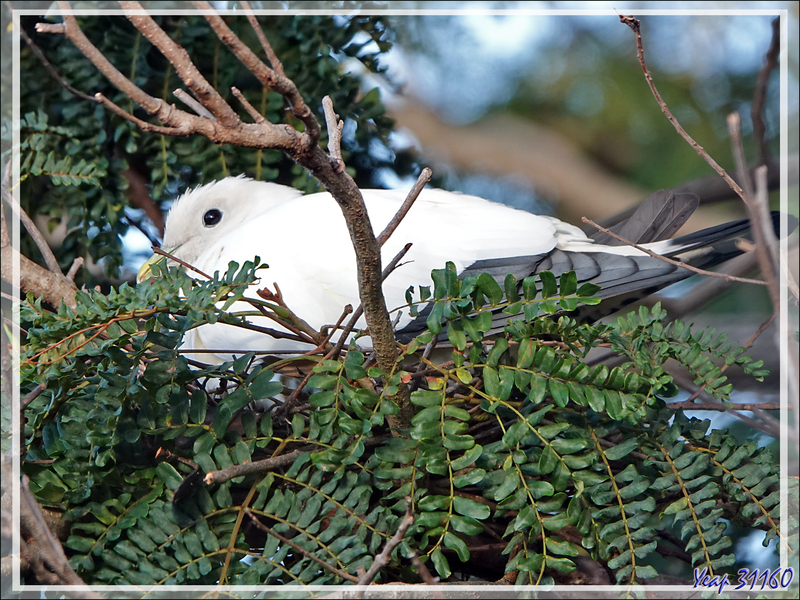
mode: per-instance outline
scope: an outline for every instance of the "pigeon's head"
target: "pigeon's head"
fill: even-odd
[[[204,251],[245,223],[284,202],[300,196],[302,192],[290,187],[268,182],[261,182],[240,176],[228,178],[201,186],[189,191],[175,201],[166,219],[164,236],[162,246],[163,250],[192,265]],[[137,279],[141,281],[149,275],[149,265],[162,258],[154,255],[142,268]]]

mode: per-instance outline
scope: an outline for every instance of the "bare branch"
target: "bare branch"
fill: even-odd
[[[43,258],[48,269],[52,272],[58,275],[63,275],[58,261],[41,233],[32,220],[22,208],[12,194],[8,193],[8,184],[4,182],[3,200],[7,202],[24,227],[35,243]],[[11,163],[9,162],[7,166],[7,171]]]
[[[279,76],[285,77],[285,73],[281,62],[276,55],[252,12],[248,2],[242,0],[240,3],[246,12],[248,20],[257,36],[272,67]]]
[[[346,342],[348,336],[355,326],[357,322],[363,314],[363,306],[359,305],[348,323],[343,330],[338,342],[332,352],[332,356],[336,356],[341,350]],[[389,275],[397,266],[400,261],[411,248],[412,244],[408,242],[387,265],[382,272],[382,279],[386,279]]]
[[[46,390],[46,386],[43,384],[39,384],[23,398],[20,401],[20,409],[23,410],[45,390]]]
[[[269,527],[263,524],[251,510],[250,508],[245,508],[245,512],[251,519],[257,528],[274,537],[312,561],[319,565],[324,569],[351,583],[358,583],[358,578],[337,568],[313,554]]]
[[[257,123],[268,123],[267,119],[256,110],[244,96],[238,88],[232,86],[231,91],[236,98],[240,101],[248,113],[254,120]]]
[[[340,173],[344,171],[345,166],[341,150],[341,140],[343,127],[344,123],[338,117],[335,113],[331,97],[326,95],[322,100],[322,104],[328,132],[328,149],[333,165],[335,172]]]
[[[748,209],[755,248],[755,252],[775,311],[780,313],[780,294],[776,274],[777,256],[771,252],[777,244],[775,239],[768,207],[768,202],[766,188],[766,167],[759,167],[763,175],[759,184],[760,192],[757,197],[755,193],[753,184],[749,177],[741,138],[740,119],[738,113],[732,113],[728,118],[728,126],[738,171],[743,183],[744,193],[742,197]],[[770,240],[768,230],[773,233]]]
[[[772,34],[771,43],[765,57],[765,62],[757,76],[753,101],[751,107],[751,117],[753,125],[753,134],[758,148],[760,165],[767,165],[770,160],[770,153],[766,138],[766,129],[763,118],[763,111],[767,93],[767,86],[771,72],[778,66],[778,58],[780,50],[780,18],[776,17],[772,22]]]
[[[678,267],[684,268],[700,275],[725,279],[726,281],[766,285],[764,281],[746,278],[735,277],[727,274],[703,270],[693,266],[658,254],[640,245],[636,244],[621,237],[607,229],[600,226],[590,219],[583,217],[582,221],[618,240],[652,257],[663,261]]]
[[[204,11],[204,15],[220,39],[261,83],[269,87],[286,98],[290,105],[294,115],[303,122],[309,139],[305,142],[309,148],[315,145],[319,139],[321,129],[313,113],[306,104],[293,82],[267,66],[255,55],[213,10],[208,2],[194,1],[193,4]]]
[[[195,272],[199,274],[207,279],[212,279],[212,277],[195,267],[189,263],[184,261],[165,251],[158,247],[153,246],[151,248],[155,254],[165,257],[179,264],[185,268]]]
[[[213,120],[217,118],[207,109],[189,94],[182,89],[179,88],[173,91],[173,95],[174,95],[185,104],[191,108],[199,116]]]
[[[187,127],[165,127],[153,124],[142,120],[129,113],[104,96],[103,94],[98,92],[95,96],[98,102],[102,103],[105,107],[126,120],[133,123],[143,131],[176,137],[187,136],[192,133],[191,129]]]
[[[378,243],[382,246],[389,238],[409,211],[424,187],[431,180],[432,172],[430,168],[425,167],[421,172],[416,183],[409,192],[404,202],[396,214],[377,237]]]
[[[277,457],[235,465],[219,470],[210,472],[205,475],[204,481],[207,485],[218,484],[220,485],[234,478],[252,474],[263,474],[281,468],[290,466],[296,458],[309,451],[307,447]]]
[[[23,553],[26,555],[39,583],[47,585],[85,586],[85,584],[72,569],[59,542],[48,527],[39,505],[29,490],[28,480],[27,476],[22,476],[20,511],[20,534],[24,534]],[[69,594],[80,598],[103,599],[104,595],[85,589],[72,591]]]
[[[64,21],[61,27],[56,27],[46,23],[36,23],[36,31],[44,33],[62,33],[117,87],[151,114],[158,114],[163,108],[164,102],[150,96],[129,80],[92,44],[81,30],[73,13],[70,3],[65,1],[59,1],[58,3],[63,12]]]
[[[412,498],[406,497],[406,512],[396,532],[392,538],[388,540],[383,550],[374,560],[372,564],[365,574],[358,582],[359,585],[369,585],[377,575],[379,570],[389,561],[389,556],[396,546],[400,544],[407,529],[413,524],[415,519],[412,506]]]
[[[717,404],[697,404],[691,397],[684,401],[667,403],[668,407],[673,410],[683,409],[686,410],[709,410],[713,411],[724,412],[729,408],[721,403]],[[790,410],[789,405],[778,403],[766,403],[731,403],[731,409],[751,411],[758,410]],[[700,394],[701,390],[699,388],[693,395],[695,400]]]
[[[37,46],[26,33],[24,28],[20,26],[20,35],[51,76],[55,79],[57,83],[74,95],[82,99],[90,102],[97,103],[97,99],[80,91],[73,87],[63,79]],[[60,28],[59,33],[63,33],[63,24],[57,24]]]
[[[127,17],[131,22],[171,63],[179,76],[203,106],[210,110],[224,126],[234,128],[241,122],[236,113],[206,79],[193,63],[185,49],[171,39],[163,30],[144,10],[139,2],[123,0],[119,3],[125,11]]]
[[[74,281],[75,276],[80,268],[84,263],[84,258],[79,256],[75,258],[66,276],[69,280]]]
[[[695,150],[728,184],[740,197],[744,196],[741,188],[727,173],[682,127],[675,117],[674,117],[666,104],[662,99],[655,86],[651,75],[644,59],[644,54],[640,29],[640,21],[630,16],[624,16],[620,15],[620,21],[630,27],[633,31],[636,37],[638,57],[646,79],[648,84],[658,103],[662,111],[676,130]]]
[[[5,217],[5,211],[0,204],[0,254],[2,262],[2,277],[8,281],[12,281],[13,265],[15,260],[19,260],[19,281],[20,289],[26,292],[30,292],[42,298],[53,306],[57,307],[63,302],[72,307],[76,306],[75,297],[78,290],[74,283],[62,274],[60,269],[56,272],[45,269],[33,261],[22,255],[13,247],[7,228]],[[11,163],[9,162],[2,180],[2,201],[8,203],[12,208],[18,205],[9,190],[11,173]],[[20,208],[19,215],[25,213]]]

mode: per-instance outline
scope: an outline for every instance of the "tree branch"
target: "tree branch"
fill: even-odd
[[[213,114],[189,94],[182,89],[179,88],[173,91],[173,95],[176,97],[189,107],[198,115],[202,117],[214,120],[216,119]]]
[[[282,63],[274,52],[256,19],[249,5],[249,2],[242,0],[240,3],[245,11],[248,19],[261,44],[270,63],[275,72],[281,77],[285,77]]]
[[[676,130],[695,150],[728,184],[736,193],[738,196],[743,197],[742,189],[727,173],[683,128],[671,112],[666,104],[662,99],[655,86],[651,75],[644,59],[644,54],[640,29],[640,21],[631,16],[624,16],[620,15],[620,21],[630,27],[636,36],[638,58],[648,84],[662,111]]]
[[[8,231],[5,218],[5,211],[0,204],[0,243],[2,266],[2,278],[12,282],[13,264],[16,259],[20,263],[19,278],[20,289],[40,297],[53,306],[58,307],[63,302],[72,307],[76,305],[75,296],[78,290],[73,281],[63,275],[56,264],[57,271],[49,271],[21,254],[13,247]],[[12,209],[16,207],[20,218],[24,213],[9,191],[11,171],[9,161],[2,180],[2,201],[9,204]]]
[[[337,568],[313,554],[269,527],[263,524],[251,510],[250,508],[245,508],[245,512],[251,519],[257,528],[281,541],[283,543],[288,545],[296,551],[317,564],[326,570],[351,583],[358,583],[358,578]]]
[[[260,82],[285,97],[289,102],[292,112],[304,125],[309,139],[305,142],[309,148],[315,145],[319,139],[321,129],[312,111],[306,104],[296,87],[293,81],[271,69],[260,60],[241,40],[214,11],[208,2],[194,0],[193,4],[204,11],[204,16],[212,27],[219,38]]]
[[[51,531],[39,505],[29,489],[27,476],[23,476],[20,493],[20,531],[21,559],[34,573],[39,582],[45,585],[83,586],[83,589],[71,589],[69,595],[77,598],[102,599],[103,595],[85,588],[85,583],[72,569],[60,543]],[[3,480],[5,485],[10,470],[4,459]],[[5,517],[6,512],[4,509],[3,531],[5,537],[7,524]]]
[[[204,482],[208,485],[216,484],[220,485],[234,478],[254,474],[263,474],[281,468],[290,466],[294,460],[303,454],[313,451],[316,447],[305,447],[277,457],[240,464],[235,465],[219,470],[207,473],[204,478]]]
[[[331,98],[326,95],[322,101],[323,111],[325,116],[328,133],[328,149],[334,168],[335,172],[342,172],[345,168],[345,164],[342,156],[341,145],[342,130],[344,125],[343,121],[339,120],[335,112]]]
[[[421,172],[416,182],[408,194],[403,204],[391,220],[377,238],[379,245],[383,246],[398,226],[409,211],[424,187],[430,181],[432,174],[432,170],[426,166]]]
[[[231,90],[232,94],[240,101],[250,116],[253,118],[256,123],[264,123],[268,122],[265,117],[258,112],[247,100],[238,88],[232,86]]]
[[[765,104],[767,92],[767,86],[771,72],[778,66],[778,60],[780,49],[780,18],[776,17],[772,22],[772,34],[771,43],[765,57],[765,63],[759,72],[756,81],[756,85],[751,110],[751,117],[753,125],[753,134],[758,148],[759,164],[764,165],[769,164],[771,156],[766,138],[766,129],[763,118],[763,109]]]
[[[766,167],[758,167],[757,172],[761,171],[764,175],[760,178],[758,194],[754,189],[753,183],[749,176],[741,138],[740,117],[737,112],[728,116],[728,123],[733,151],[744,192],[741,197],[748,209],[757,259],[775,311],[779,313],[781,304],[776,274],[777,255],[772,252],[777,245],[769,213],[768,202],[766,190]],[[765,217],[770,223],[769,227],[766,226]]]
[[[142,7],[139,2],[127,0],[120,0],[120,4],[131,22],[164,56],[173,66],[180,77],[204,107],[208,109],[226,127],[235,128],[240,122],[239,117],[196,67],[184,48],[172,40]]]
[[[386,543],[382,552],[374,559],[372,564],[365,574],[358,581],[358,585],[369,585],[377,575],[379,570],[389,561],[389,557],[394,548],[401,543],[407,529],[413,524],[415,519],[412,504],[412,498],[406,497],[406,512],[394,536]],[[363,590],[361,594],[363,597]]]

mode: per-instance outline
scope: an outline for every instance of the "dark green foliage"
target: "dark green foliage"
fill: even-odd
[[[719,398],[728,398],[723,376],[704,366],[713,355],[762,375],[741,350],[708,332],[693,333],[679,322],[668,323],[660,307],[626,315],[609,325],[581,325],[555,312],[593,301],[594,285],[578,288],[573,272],[556,279],[548,272],[519,283],[508,277],[502,286],[484,274],[459,281],[451,265],[433,272],[433,287],[421,293],[434,302],[428,330],[405,347],[393,374],[380,372],[353,345],[342,360],[318,361],[301,397],[309,403],[285,417],[251,410],[251,402],[271,398],[280,404],[296,383],[255,361],[252,353],[213,367],[193,370],[178,348],[183,334],[198,323],[242,322],[233,310],[256,275],[254,262],[207,282],[194,281],[181,271],[156,266],[156,278],[134,289],[124,286],[112,294],[80,293],[77,308],[47,314],[30,298],[22,318],[30,324],[23,364],[24,387],[44,383],[48,388],[27,410],[25,471],[40,502],[64,510],[73,527],[66,544],[77,572],[87,582],[142,585],[160,583],[216,584],[348,583],[359,566],[367,568],[399,526],[409,496],[417,518],[379,577],[381,581],[419,581],[406,560],[414,551],[442,579],[462,571],[496,579],[514,570],[517,583],[556,582],[576,569],[574,558],[588,555],[608,567],[619,582],[644,581],[658,574],[652,563],[662,533],[674,531],[694,567],[720,573],[734,563],[728,527],[761,527],[768,541],[779,534],[778,463],[752,441],[741,447],[726,431],[708,431],[709,424],[672,412],[663,401],[677,390],[663,366],[668,357],[683,363]],[[295,460],[261,475],[240,475],[220,484],[204,484],[204,474],[299,450]],[[426,360],[419,375],[404,367],[437,333],[444,334],[453,346],[452,361],[440,366]],[[398,413],[397,394],[402,385],[410,385],[414,417],[403,437],[387,435],[386,416]],[[602,344],[628,359],[619,367],[589,366],[586,353]],[[208,377],[227,380],[226,394],[209,394],[201,384]],[[487,567],[476,549],[499,540],[495,563]],[[510,318],[501,335],[488,335],[496,313]]]

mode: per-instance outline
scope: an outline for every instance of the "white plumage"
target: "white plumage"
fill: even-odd
[[[257,256],[269,265],[257,287],[262,288],[277,281],[287,306],[316,329],[336,322],[346,304],[359,305],[355,257],[341,210],[328,193],[305,195],[291,187],[237,177],[229,178],[193,189],[176,201],[166,220],[163,248],[206,273],[226,270],[231,260],[240,264]],[[501,274],[506,266],[520,278],[539,270],[543,259],[554,272],[580,266],[560,266],[558,260],[598,256],[603,260],[578,279],[610,279],[609,271],[620,271],[626,286],[608,296],[654,285],[661,286],[689,275],[686,271],[676,277],[676,269],[627,246],[603,246],[595,243],[577,228],[551,217],[538,216],[476,197],[434,189],[424,189],[411,210],[382,249],[384,265],[409,241],[413,244],[402,265],[386,279],[383,290],[389,310],[405,305],[404,294],[409,286],[430,285],[430,272],[452,261],[460,274],[486,265]],[[205,362],[216,362],[247,351],[309,350],[307,345],[217,323],[191,330],[184,341],[184,349],[215,349],[221,352],[194,356]],[[362,190],[374,231],[380,233],[406,198],[407,191]],[[647,245],[657,252],[675,252],[677,242],[668,240]],[[402,331],[412,320],[405,310],[397,326]],[[257,316],[252,322],[274,328],[276,323]],[[650,282],[647,277],[663,277],[671,273],[668,281]],[[634,272],[619,265],[634,259]],[[678,244],[682,249],[691,246],[685,239]],[[645,262],[652,267],[652,274],[641,267]],[[243,310],[247,307],[233,305],[233,310]]]

